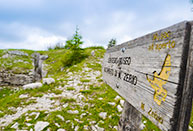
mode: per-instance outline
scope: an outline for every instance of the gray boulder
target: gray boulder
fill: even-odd
[[[13,55],[24,56],[28,56],[28,54],[21,51],[16,51],[18,50],[14,51],[8,51],[8,54]]]
[[[49,125],[49,123],[48,122],[38,121],[36,124],[34,129],[36,130],[34,131],[41,131]]]
[[[31,83],[23,86],[24,89],[32,89],[42,87],[42,83],[38,82],[34,83]]]
[[[48,84],[48,85],[56,82],[55,81],[53,78],[43,78],[43,84]]]

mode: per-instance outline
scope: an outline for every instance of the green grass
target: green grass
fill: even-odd
[[[88,79],[80,79],[81,82],[85,83],[86,82],[90,82],[90,80]]]
[[[26,102],[26,99],[19,98],[20,95],[23,94],[29,94],[29,97],[35,96],[33,97],[40,97],[36,95],[38,95],[43,96],[40,94],[45,93],[52,92],[53,89],[54,91],[54,84],[51,85],[43,85],[42,87],[34,89],[29,89],[25,90],[21,89],[17,91],[14,93],[10,94],[5,97],[1,97],[0,99],[1,107],[0,105],[0,110],[2,111],[6,114],[11,114],[15,113],[14,111],[7,109],[10,107],[14,107],[16,108],[20,106],[27,105],[32,104],[30,103],[35,103],[35,101],[33,100],[29,100],[31,101]],[[9,89],[5,89],[7,90],[11,92]]]
[[[38,121],[44,121],[46,117],[47,116],[50,114],[46,113],[44,112],[46,111],[28,111],[28,112],[24,114],[19,118],[15,120],[14,121],[14,122],[10,124],[4,129],[8,131],[10,130],[14,130],[10,127],[14,124],[13,123],[18,122],[19,124],[19,126],[18,126],[21,131],[24,127],[26,130],[30,130],[30,128],[34,127],[33,125],[28,127],[26,124],[27,123],[34,124]],[[38,118],[37,119],[33,119],[37,116],[35,115],[30,115],[32,116],[28,115],[32,113],[33,112],[39,112],[40,114]],[[27,121],[26,118],[30,119]]]
[[[72,98],[63,98],[59,101],[62,103],[69,103],[76,102],[76,100]]]
[[[71,91],[76,89],[73,87],[67,87],[67,90]]]
[[[79,91],[83,94],[90,94],[94,91],[90,90],[81,90]]]
[[[144,123],[145,127],[143,130],[144,131],[161,131],[158,127],[153,124],[150,120],[143,116],[142,118],[142,122],[146,121],[146,123]]]
[[[28,54],[28,56],[22,56],[12,55],[11,57],[5,58],[0,57],[0,69],[7,70],[12,72],[16,74],[25,74],[30,72],[30,69],[33,69],[32,60],[31,54],[34,52],[30,50],[20,50],[18,51],[23,51],[23,52]],[[5,55],[7,51],[0,51],[0,56],[1,56]],[[12,50],[14,49],[10,49],[8,50]]]
[[[36,97],[42,97],[44,95],[42,93],[38,93],[32,96]]]
[[[62,93],[62,90],[56,89],[51,92],[55,93],[57,95]]]
[[[101,64],[96,63],[94,64],[92,63],[88,63],[88,68],[93,68],[91,69],[100,71],[102,68]]]
[[[11,88],[6,87],[2,87],[2,89],[0,89],[0,99],[10,95],[13,93],[13,89],[12,91]]]

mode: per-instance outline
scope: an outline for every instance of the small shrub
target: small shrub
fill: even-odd
[[[82,49],[80,47],[83,43],[83,41],[81,41],[82,37],[79,33],[79,29],[77,26],[76,29],[75,33],[72,38],[72,39],[67,40],[66,42],[65,49],[77,50]]]
[[[64,55],[62,61],[64,67],[69,67],[76,64],[81,62],[83,60],[89,56],[83,52],[85,51],[81,50],[68,50]]]
[[[116,39],[112,39],[109,41],[108,48],[112,47],[116,45]]]

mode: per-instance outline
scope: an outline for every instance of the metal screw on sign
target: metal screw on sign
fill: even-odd
[[[119,88],[119,84],[117,82],[116,87],[117,88]]]
[[[127,48],[121,48],[121,51],[124,53],[126,49]]]

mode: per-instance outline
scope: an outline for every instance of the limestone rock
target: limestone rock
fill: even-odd
[[[71,110],[66,111],[71,114],[78,114],[80,112],[77,110],[73,110],[75,111]]]
[[[42,87],[42,83],[38,82],[29,84],[23,86],[24,89],[32,89]]]
[[[34,60],[34,75],[35,81],[40,81],[42,79],[43,75],[43,71],[42,68],[44,59],[45,60],[49,57],[45,55],[41,55],[38,53],[34,53],[30,56],[32,56]]]
[[[109,105],[115,106],[117,104],[114,102],[108,102]]]
[[[39,117],[40,113],[41,112],[33,112],[30,114],[28,115],[31,116],[35,115],[34,121],[35,120]]]
[[[57,117],[61,119],[63,121],[64,121],[64,117],[60,115],[57,115]]]
[[[102,128],[97,125],[95,125],[95,127],[97,130],[98,131],[104,131],[104,128]]]
[[[102,100],[104,99],[100,97],[100,98],[97,99]]]
[[[74,130],[74,131],[78,131],[79,127],[80,126],[76,126]]]
[[[7,85],[5,84],[12,85],[23,85],[27,84],[32,83],[34,79],[32,75],[18,74],[14,74],[7,71],[0,71],[0,85]]]
[[[53,123],[58,127],[59,127],[61,126],[57,123]]]
[[[10,127],[16,129],[17,129],[19,125],[17,122],[15,123]]]
[[[141,129],[141,130],[145,128],[145,126],[142,122],[139,128]]]
[[[56,131],[67,131],[64,129],[59,129]]]
[[[22,94],[18,97],[21,98],[28,98],[28,94]]]
[[[8,54],[13,55],[24,56],[28,56],[28,54],[21,51],[8,51]]]
[[[48,84],[48,85],[56,82],[55,81],[53,78],[43,78],[43,84]]]
[[[118,112],[122,112],[123,108],[119,105],[117,105],[117,108]]]
[[[27,126],[32,126],[32,124],[30,123],[26,123]]]
[[[91,53],[92,56],[95,56],[95,52],[94,49]]]
[[[120,103],[123,108],[124,105],[124,100],[120,100]]]
[[[36,130],[34,131],[41,131],[49,125],[49,123],[47,122],[42,121],[38,121],[36,124],[34,129]]]
[[[63,108],[66,108],[68,105],[68,103],[67,103],[63,105]]]
[[[11,56],[8,54],[6,54],[1,57],[3,58],[9,58]]]
[[[116,126],[112,127],[116,130],[118,130],[118,126]]]
[[[105,112],[100,112],[99,115],[101,118],[106,119],[107,113]]]
[[[122,98],[120,96],[116,96],[115,99],[116,100],[118,100]]]

